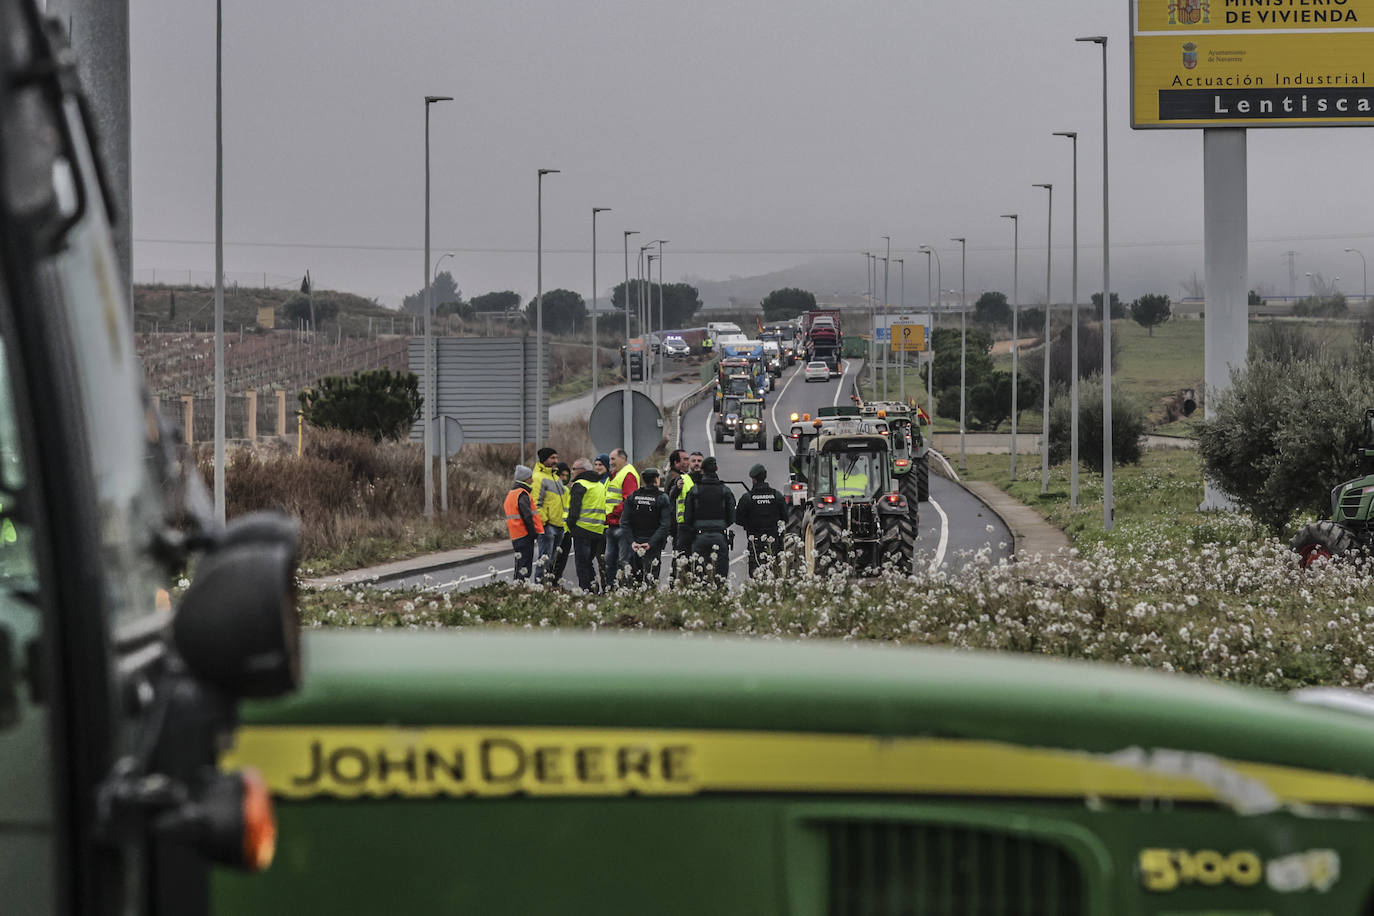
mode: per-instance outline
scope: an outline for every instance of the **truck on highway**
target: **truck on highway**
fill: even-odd
[[[816,361],[825,361],[832,378],[841,374],[842,348],[842,339],[838,323],[831,321],[827,316],[821,316],[807,325],[804,354],[807,362]]]

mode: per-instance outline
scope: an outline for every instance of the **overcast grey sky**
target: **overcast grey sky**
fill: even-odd
[[[454,250],[450,265],[466,295],[507,287],[534,294],[535,171],[561,168],[544,182],[545,288],[590,289],[590,207],[614,207],[600,218],[600,287],[604,293],[622,272],[621,229],[669,239],[666,276],[722,278],[774,270],[820,257],[880,248],[885,233],[908,258],[908,299],[925,294],[923,242],[940,250],[945,287],[958,286],[958,235],[968,237],[968,289],[1011,287],[1011,211],[1022,214],[1021,299],[1043,297],[1046,200],[1031,182],[1055,183],[1055,299],[1069,298],[1070,145],[1053,130],[1079,130],[1080,297],[1101,281],[1100,50],[1073,37],[1109,35],[1113,277],[1125,297],[1156,290],[1179,296],[1179,281],[1202,268],[1201,131],[1129,129],[1128,0],[973,0],[939,3],[929,0],[674,0],[514,0],[508,2],[224,0],[226,271],[233,277],[257,273],[282,283],[310,268],[319,286],[351,290],[393,304],[423,283],[423,95],[453,95],[431,112],[433,258]],[[214,3],[138,0],[132,4],[134,237],[136,279],[213,270]],[[1288,290],[1285,250],[1296,249],[1299,293],[1307,270],[1342,276],[1341,289],[1359,294],[1360,262],[1343,247],[1363,247],[1373,257],[1374,134],[1360,129],[1275,129],[1249,131],[1251,282]],[[853,287],[864,286],[863,259],[853,254]]]

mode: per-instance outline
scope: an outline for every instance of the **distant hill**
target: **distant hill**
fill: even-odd
[[[214,319],[214,289],[202,286],[134,285],[135,330],[142,333],[175,331],[179,332],[212,331]],[[332,336],[357,337],[369,335],[369,318],[372,332],[390,333],[394,322],[395,334],[410,334],[412,317],[355,294],[330,290],[316,290],[314,294],[317,316],[331,311],[335,317],[318,320],[319,330]],[[224,325],[227,332],[256,328],[259,307],[272,306],[275,310],[277,328],[288,329],[294,325],[285,312],[287,304],[303,295],[298,290],[228,286],[224,293]]]

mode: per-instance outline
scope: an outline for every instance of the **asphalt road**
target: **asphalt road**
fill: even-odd
[[[843,375],[826,383],[805,381],[800,361],[784,373],[775,391],[768,393],[766,409],[767,441],[763,451],[749,445],[737,451],[731,441],[715,445],[712,429],[712,404],[709,399],[689,410],[682,419],[683,448],[717,457],[721,479],[732,485],[738,496],[747,489],[749,468],[760,462],[768,469],[768,480],[776,489],[785,489],[789,480],[788,464],[791,442],[785,438],[783,452],[771,450],[772,435],[790,428],[790,412],[814,413],[818,407],[847,403],[856,373],[861,370],[862,360],[847,361]],[[921,504],[918,552],[932,567],[958,568],[975,553],[987,547],[994,561],[1011,556],[1011,536],[1002,521],[979,501],[956,484],[932,472],[930,483],[931,501]],[[512,575],[511,557],[469,564],[390,583],[393,587],[424,587],[439,591],[470,588]],[[731,575],[732,585],[747,576],[742,532],[737,529],[736,546],[732,554]],[[575,587],[575,573],[570,559],[564,581]]]

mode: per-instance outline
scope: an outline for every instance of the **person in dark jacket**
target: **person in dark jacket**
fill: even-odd
[[[567,517],[567,531],[572,542],[575,567],[579,586],[585,593],[604,590],[603,554],[605,549],[605,486],[586,458],[578,458],[571,468],[577,475],[570,484],[570,499]]]
[[[685,505],[683,525],[693,534],[693,547],[694,561],[699,564],[708,564],[713,571],[715,584],[720,585],[728,580],[729,564],[729,529],[735,524],[735,496],[718,476],[718,464],[714,455],[704,459],[702,466],[702,477],[689,493]]]
[[[672,555],[669,561],[669,584],[675,583],[679,570],[689,562],[692,547],[682,524],[686,496],[695,484],[690,472],[690,458],[685,450],[677,449],[670,454],[668,482],[665,490],[673,509],[673,518],[669,534],[669,541],[672,546]]]
[[[658,487],[659,473],[658,468],[647,468],[642,471],[642,483],[626,501],[620,524],[631,546],[630,568],[632,585],[647,584],[656,589],[658,582],[660,560],[672,520],[672,510],[667,495]]]
[[[747,539],[749,577],[754,577],[759,566],[780,553],[787,509],[785,497],[766,482],[767,472],[763,464],[755,464],[750,471],[752,486],[751,491],[739,500],[736,510],[736,522],[743,528]]]

